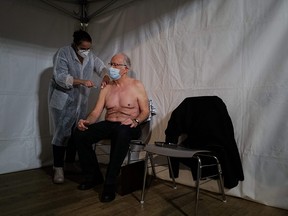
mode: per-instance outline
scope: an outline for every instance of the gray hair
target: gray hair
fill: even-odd
[[[129,57],[124,53],[118,53],[124,57],[124,63],[130,70],[131,66],[131,61]]]

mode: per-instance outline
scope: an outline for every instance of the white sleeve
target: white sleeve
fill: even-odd
[[[108,71],[105,65],[101,59],[95,56],[94,63],[94,70],[99,76],[103,78],[105,74],[107,74]]]

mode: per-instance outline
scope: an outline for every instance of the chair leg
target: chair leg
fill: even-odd
[[[155,165],[153,158],[153,154],[151,154],[147,152],[147,153],[146,157],[148,154],[148,156],[150,160],[152,171],[154,178],[156,178],[156,174]],[[148,167],[148,164],[147,165]]]
[[[219,162],[217,163],[218,171],[219,178],[218,182],[219,188],[220,193],[222,193],[222,198],[223,202],[224,202],[228,201],[226,199],[225,191],[224,190],[224,186],[222,172],[221,166]]]
[[[173,183],[173,188],[176,189],[177,189],[177,188],[174,175],[172,168],[171,161],[170,162],[170,157],[167,157],[168,163],[169,171],[171,175]]]
[[[131,146],[129,146],[128,152],[127,156],[128,154],[127,164],[130,164],[132,151],[131,148]]]
[[[198,212],[199,195],[200,189],[200,181],[202,173],[202,167],[201,160],[199,156],[196,156],[197,160],[197,170],[196,185],[196,191],[195,206],[195,215],[197,216]]]
[[[145,160],[144,174],[143,183],[141,195],[141,198],[140,203],[143,204],[144,202],[144,196],[146,184],[146,180],[148,167],[149,153],[146,153]]]

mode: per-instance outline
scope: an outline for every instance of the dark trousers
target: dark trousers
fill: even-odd
[[[130,128],[130,125],[122,125],[121,123],[117,122],[102,121],[97,123],[89,125],[87,130],[83,131],[76,130],[74,136],[74,142],[77,147],[79,159],[82,169],[84,175],[87,181],[95,180],[103,178],[102,176],[95,151],[92,146],[94,144],[104,139],[111,139],[110,160],[107,169],[106,173],[105,184],[115,184],[121,168],[121,166],[127,154],[129,148],[129,144],[132,139],[136,139],[140,136],[141,132],[139,127],[134,128]]]
[[[71,163],[75,162],[77,152],[76,151],[76,147],[74,144],[73,139],[74,141],[73,135],[74,137],[74,130],[72,130],[71,135],[71,136],[64,141],[67,143],[66,146],[60,146],[52,145],[53,147],[53,163],[54,167],[64,167],[64,159],[65,157],[65,162]]]

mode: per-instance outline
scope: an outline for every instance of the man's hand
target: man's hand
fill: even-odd
[[[87,125],[88,126],[90,124],[89,121],[81,119],[78,121],[77,127],[80,131],[84,131],[88,129]]]
[[[134,128],[138,126],[138,123],[132,119],[129,118],[127,119],[126,120],[121,122],[121,124],[126,125],[130,125],[130,128]]]

